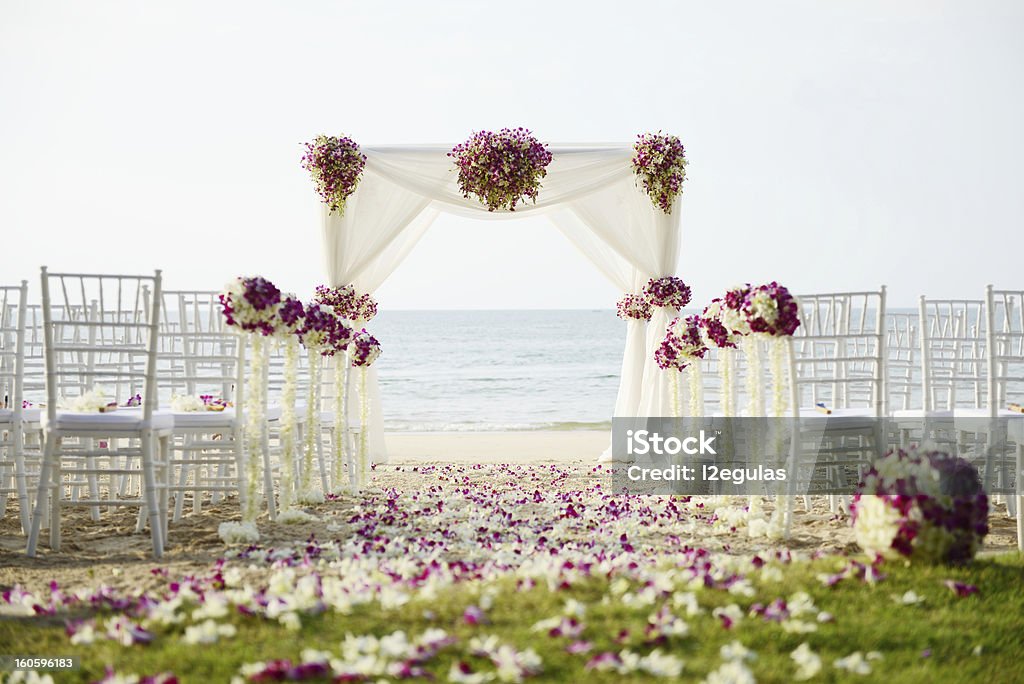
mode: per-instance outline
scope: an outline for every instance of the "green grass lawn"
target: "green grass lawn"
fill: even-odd
[[[885,564],[885,579],[870,583],[852,577],[828,587],[818,577],[841,568],[850,559],[836,556],[805,562],[767,565],[780,569],[747,573],[754,596],[746,596],[718,588],[695,589],[701,613],[691,615],[671,596],[693,590],[680,577],[673,587],[661,587],[645,600],[638,582],[594,573],[565,588],[551,590],[545,582],[519,589],[513,573],[488,582],[470,581],[446,587],[429,601],[418,597],[393,610],[384,610],[378,601],[356,606],[348,616],[333,611],[301,616],[301,628],[294,632],[265,617],[242,615],[233,610],[220,621],[235,624],[238,634],[209,645],[187,645],[180,638],[187,624],[150,627],[156,637],[151,643],[126,646],[106,640],[87,645],[72,645],[64,629],[65,614],[0,618],[0,652],[19,655],[80,656],[84,667],[75,673],[51,673],[57,682],[100,680],[109,665],[121,673],[151,674],[170,670],[183,682],[230,682],[242,664],[284,658],[298,661],[303,649],[313,648],[337,653],[346,634],[383,636],[402,629],[411,639],[432,628],[443,629],[456,640],[423,665],[440,681],[445,681],[452,663],[463,660],[476,672],[493,673],[495,668],[487,659],[470,655],[468,644],[473,637],[492,635],[520,650],[532,648],[542,661],[542,671],[530,681],[610,682],[655,680],[649,673],[587,670],[584,665],[597,653],[627,649],[644,656],[656,647],[685,661],[680,680],[699,681],[722,664],[721,647],[737,640],[757,655],[746,664],[760,682],[793,682],[796,666],[789,654],[804,642],[823,659],[820,673],[809,681],[962,682],[1024,682],[1021,644],[1024,639],[1024,556],[1013,554],[976,560],[969,566],[957,568]],[[818,627],[813,633],[787,633],[779,623],[750,613],[752,604],[787,599],[800,590],[810,595],[816,607],[802,619]],[[576,638],[592,643],[590,652],[573,655],[564,650],[573,639],[531,629],[537,622],[562,614],[568,598],[585,604],[582,633]],[[644,637],[649,616],[664,605],[689,625],[688,633],[654,644]],[[880,651],[881,659],[871,660],[872,674],[860,675],[836,669],[832,662],[856,652]],[[745,616],[728,630],[712,609],[736,603]],[[943,584],[947,578],[978,586],[980,592],[961,598]],[[483,624],[468,624],[463,615],[467,607],[485,605]],[[913,590],[923,601],[910,606],[893,599]],[[111,614],[74,609],[74,618]],[[818,611],[832,614],[833,621],[817,622]],[[386,675],[369,680],[397,681]]]

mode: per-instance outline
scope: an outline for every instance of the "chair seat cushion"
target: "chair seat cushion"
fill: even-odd
[[[41,413],[41,409],[36,407],[22,409],[22,422],[29,423],[36,423],[40,421]],[[8,424],[12,422],[14,418],[14,409],[0,409],[0,424]]]
[[[211,411],[177,412],[173,413],[174,427],[187,429],[206,428],[218,428],[231,429],[236,425],[237,417],[234,408],[227,408],[222,411]]]
[[[138,431],[148,427],[155,430],[168,430],[174,427],[174,415],[167,411],[157,411],[153,413],[150,423],[147,427],[143,418],[143,410],[139,408],[120,408],[115,411],[107,413],[86,413],[62,411],[57,412],[55,425],[50,425],[46,413],[42,414],[42,422],[44,429],[97,432],[112,431],[125,432]]]

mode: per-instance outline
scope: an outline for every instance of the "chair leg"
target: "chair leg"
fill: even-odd
[[[143,478],[143,494],[148,516],[151,533],[154,554],[155,558],[161,558],[163,554],[162,527],[162,520],[160,516],[154,458],[154,436],[151,431],[147,430],[142,433],[141,458],[141,466]]]
[[[52,434],[47,434],[44,441],[35,509],[32,517],[26,552],[29,557],[35,557],[37,549],[38,540],[44,515],[49,499],[47,495],[51,487],[51,475],[56,457],[56,436]],[[49,522],[50,529],[59,528],[59,517],[51,516]],[[55,491],[50,495],[55,499],[59,497],[59,493]]]
[[[19,506],[19,512],[23,534],[29,534],[31,522],[30,506],[28,492],[26,467],[24,460],[24,438],[21,432],[16,430],[14,435],[15,441],[13,448],[14,452],[15,484]]]
[[[179,463],[178,489],[174,494],[174,505],[173,522],[179,522],[183,514],[183,508],[185,491],[184,487],[186,486],[188,475],[191,469],[188,463],[186,462],[187,458],[186,454],[191,452],[182,451],[182,457],[180,465]],[[198,496],[198,492],[194,490],[193,494],[194,498]],[[195,472],[194,477],[198,476]]]

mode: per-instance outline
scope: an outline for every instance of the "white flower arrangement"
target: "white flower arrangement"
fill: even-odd
[[[254,522],[223,522],[218,527],[218,535],[227,545],[244,544],[251,544],[259,541],[260,535],[257,527]]]
[[[116,403],[111,402],[102,388],[98,386],[94,386],[93,388],[76,397],[63,399],[58,407],[62,410],[77,413],[102,413],[116,408]]]
[[[172,411],[177,413],[196,412],[206,411],[206,404],[198,396],[188,395],[182,395],[172,394],[170,405]]]
[[[319,522],[321,518],[296,508],[289,508],[279,513],[276,522],[283,524],[300,524],[314,522]]]

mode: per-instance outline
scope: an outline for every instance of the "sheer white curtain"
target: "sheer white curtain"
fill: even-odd
[[[447,154],[451,146],[374,147],[362,149],[368,160],[359,186],[347,201],[343,215],[321,212],[328,276],[332,285],[354,284],[360,291],[373,292],[400,264],[441,210],[475,218],[504,219],[545,211],[564,234],[622,291],[638,292],[649,278],[674,274],[679,242],[678,209],[667,215],[655,207],[643,191],[636,186],[630,163],[633,149],[627,145],[551,145],[553,157],[536,203],[521,205],[513,212],[505,210],[490,212],[474,198],[464,198],[458,188],[453,161]],[[639,322],[627,323],[627,338],[615,415],[669,415],[667,380],[653,363],[653,351],[673,312],[657,311],[650,325]],[[371,458],[377,463],[387,459],[376,374],[371,370],[369,389],[373,418],[370,427]]]

